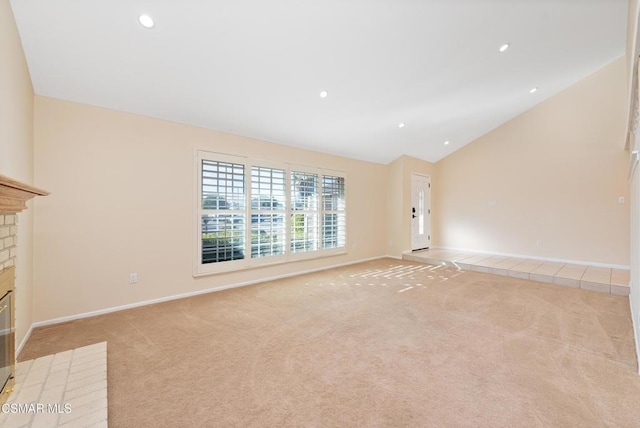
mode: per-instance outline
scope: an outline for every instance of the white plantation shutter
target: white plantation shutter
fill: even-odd
[[[201,215],[201,238],[202,242],[201,263],[205,264],[244,259],[245,235],[245,224],[246,220],[245,207],[244,165],[232,163],[203,160],[202,164]]]
[[[343,177],[323,175],[322,182],[322,198],[323,202],[322,223],[322,248],[326,249],[344,247],[346,242],[346,217],[345,213],[346,209],[345,196],[345,181]]]
[[[291,174],[291,239],[290,248],[293,253],[310,251],[314,251],[318,249],[318,236],[319,232],[318,209],[319,198],[318,191],[318,174],[294,171]]]
[[[338,172],[309,167],[293,167],[287,164],[213,153],[198,150],[198,178],[196,258],[194,262],[194,276],[223,272],[264,265],[344,253],[346,249],[346,212],[345,177]]]
[[[286,233],[285,212],[286,206],[286,170],[253,166],[251,170],[251,257],[254,258],[281,255],[285,253]]]

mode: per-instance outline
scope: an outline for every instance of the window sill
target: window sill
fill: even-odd
[[[205,265],[198,265],[194,266],[193,278],[236,272],[246,270],[251,270],[280,265],[305,261],[309,261],[344,255],[348,254],[345,247],[339,249],[325,250],[319,253],[298,253],[268,258],[245,259],[241,260],[217,263],[213,263]]]

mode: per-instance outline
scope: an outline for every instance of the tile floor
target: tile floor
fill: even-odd
[[[18,363],[16,367],[15,388],[4,405],[0,407],[0,427],[11,428],[40,428],[57,427],[72,428],[107,428],[107,362],[106,358],[107,342],[101,342],[96,344]]]
[[[625,270],[591,266],[508,257],[495,255],[463,252],[453,250],[432,249],[418,252],[405,254],[402,259],[437,265],[444,264],[456,267],[460,269],[488,273],[548,283],[606,293],[628,296],[630,291],[629,284],[629,271]]]

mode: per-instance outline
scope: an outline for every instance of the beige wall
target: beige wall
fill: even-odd
[[[389,180],[387,184],[389,229],[387,245],[387,254],[396,257],[401,257],[403,252],[411,251],[411,177],[413,173],[430,176],[433,189],[434,185],[434,167],[432,163],[404,155],[400,157],[388,165]],[[433,239],[434,231],[434,226],[432,221],[431,230]]]
[[[435,244],[439,246],[629,266],[629,191],[627,181],[628,152],[623,149],[626,129],[626,63],[623,57],[591,75],[435,164],[438,183],[434,204],[437,208],[438,228]],[[618,197],[624,197],[626,204],[618,204]]]
[[[407,249],[404,244],[406,238],[403,234],[402,220],[407,209],[405,206],[403,187],[403,156],[388,164],[387,200],[388,201],[387,212],[388,223],[387,249],[387,254],[394,257],[401,257],[403,249]]]
[[[10,5],[9,0],[0,0],[0,173],[29,184],[33,184],[33,91],[21,44]],[[18,235],[18,255],[16,269],[16,343],[21,344],[32,323],[32,301],[33,279],[32,273],[33,259],[33,208],[18,215],[19,226]],[[33,207],[33,200],[26,205]]]
[[[53,193],[37,201],[36,226],[38,241],[35,254],[36,269],[35,320],[44,321],[139,302],[385,255],[386,251],[386,166],[303,150],[213,131],[101,108],[36,96],[35,105],[35,176],[37,185]],[[193,241],[194,237],[195,153],[197,149],[338,169],[347,172],[349,253],[345,255],[198,278],[192,278]],[[139,284],[128,284],[129,272],[138,272]]]

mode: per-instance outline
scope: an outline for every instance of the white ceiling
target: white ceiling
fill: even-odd
[[[11,0],[36,94],[116,109],[384,164],[404,154],[431,161],[440,159],[624,54],[628,3],[622,0],[229,0]],[[155,28],[145,30],[137,20],[143,12],[155,18]],[[505,53],[497,52],[505,41],[512,45]],[[324,89],[330,93],[324,100],[318,94]],[[541,88],[534,94],[528,93],[533,86]]]

